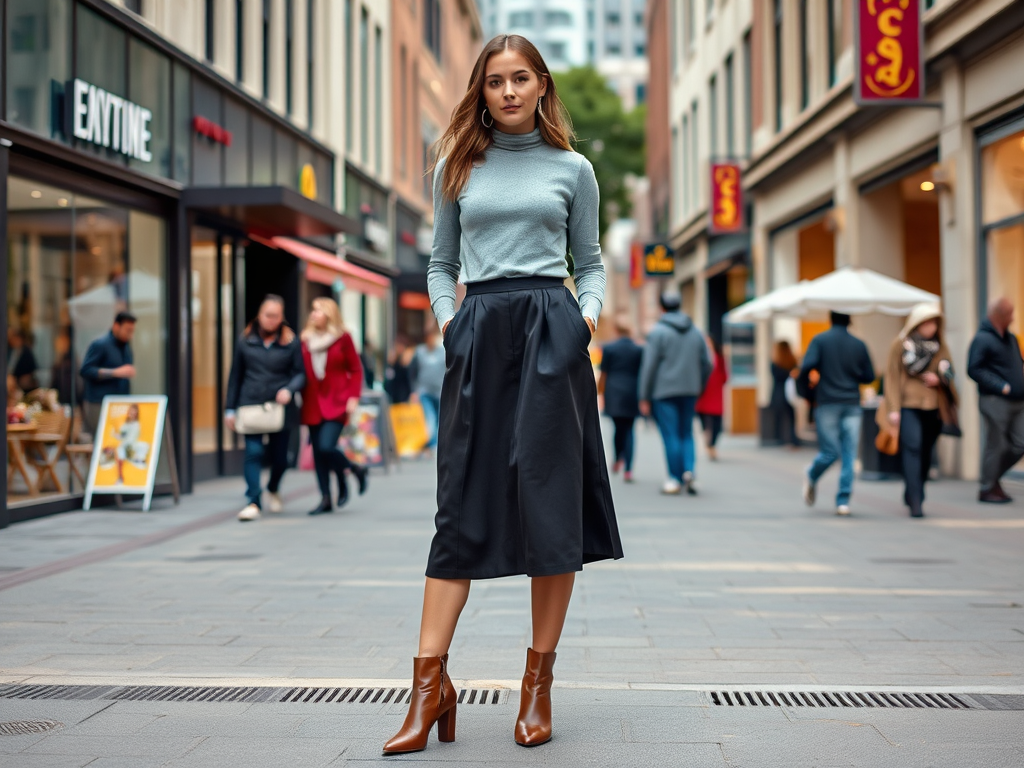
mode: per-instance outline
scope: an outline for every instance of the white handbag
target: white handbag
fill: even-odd
[[[235,427],[236,433],[244,435],[277,433],[283,430],[285,421],[285,406],[276,402],[265,402],[265,403],[238,407],[236,412]]]

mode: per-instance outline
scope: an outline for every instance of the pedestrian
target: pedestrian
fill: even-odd
[[[437,447],[439,428],[439,416],[442,388],[446,370],[446,357],[445,350],[441,343],[441,334],[435,326],[427,331],[425,342],[416,347],[410,368],[410,375],[413,392],[411,401],[421,403],[427,427],[428,440],[424,450],[426,456]]]
[[[836,515],[849,516],[854,473],[854,464],[859,445],[862,415],[860,386],[874,381],[875,373],[867,347],[861,340],[849,333],[850,316],[832,311],[831,329],[814,337],[809,345],[800,370],[798,386],[803,391],[809,390],[812,371],[816,371],[820,379],[814,388],[816,400],[816,423],[819,451],[806,473],[803,495],[806,504],[811,507],[815,503],[817,481],[836,460],[841,460],[841,471],[836,499]]]
[[[934,448],[942,429],[940,401],[956,403],[956,393],[950,352],[944,340],[942,311],[938,305],[922,304],[913,309],[904,327],[891,346],[885,377],[884,399],[877,416],[880,429],[896,429],[905,483],[904,501],[912,517],[923,517],[924,486],[930,470]]]
[[[245,448],[243,470],[247,488],[247,504],[237,515],[242,522],[257,520],[261,515],[261,471],[265,456],[269,457],[271,469],[267,489],[267,510],[272,513],[283,512],[283,504],[279,494],[280,483],[287,467],[289,436],[295,421],[292,404],[294,395],[305,387],[306,378],[300,340],[284,320],[284,301],[280,296],[269,294],[262,301],[256,319],[247,326],[237,341],[227,387],[225,421],[228,428],[234,430],[238,426],[237,411],[240,407],[276,403],[285,410],[283,429],[265,434],[244,434]]]
[[[401,731],[383,747],[386,754],[423,750],[435,721],[442,741],[455,740],[456,694],[448,673],[448,650],[472,580],[525,574],[531,577],[533,631],[514,734],[517,744],[534,747],[551,739],[551,690],[555,657],[576,575],[585,563],[622,556],[602,441],[595,379],[588,349],[602,306],[605,283],[598,232],[599,194],[593,167],[571,144],[571,125],[548,69],[536,47],[520,35],[499,35],[485,46],[473,69],[470,84],[440,142],[434,174],[434,243],[427,278],[433,312],[443,333],[448,365],[441,396],[436,531],[429,554],[420,638],[409,712]],[[571,249],[579,305],[564,284]],[[456,314],[456,287],[461,273],[467,286],[467,296]]]
[[[36,373],[39,367],[29,341],[29,335],[24,331],[13,326],[8,328],[7,373],[15,378],[17,385],[22,391],[27,392],[36,389],[39,385]]]
[[[361,367],[366,389],[371,390],[375,387],[376,376],[377,357],[376,351],[373,345],[370,341],[364,341],[362,353],[360,355]]]
[[[703,393],[697,401],[695,408],[701,422],[708,454],[711,461],[718,461],[717,442],[722,430],[724,410],[724,392],[728,377],[726,363],[720,343],[714,337],[708,337],[708,343],[713,359],[713,367]]]
[[[91,435],[95,436],[104,396],[130,395],[130,380],[136,375],[130,343],[136,327],[136,317],[125,310],[116,314],[111,330],[103,336],[93,341],[87,349],[80,371],[84,383],[83,406],[83,422]]]
[[[338,481],[337,507],[341,508],[348,502],[347,470],[357,478],[360,495],[366,492],[369,470],[350,461],[338,445],[341,432],[358,407],[364,381],[361,361],[350,334],[345,331],[338,303],[329,298],[320,297],[313,300],[306,326],[301,335],[302,353],[305,371],[305,386],[302,392],[301,423],[308,426],[318,484],[322,500],[307,514],[316,515],[333,512],[329,475],[334,472]]]
[[[773,384],[769,408],[773,418],[775,435],[782,443],[794,448],[799,447],[800,443],[796,433],[796,417],[790,390],[795,391],[795,377],[799,372],[799,365],[788,341],[780,340],[774,344],[771,365],[771,372]]]
[[[662,488],[663,494],[677,495],[685,488],[688,494],[696,496],[695,473],[695,445],[693,437],[693,424],[697,399],[703,392],[713,369],[713,365],[703,334],[694,326],[691,317],[681,310],[681,298],[678,293],[663,293],[660,299],[663,315],[649,334],[644,351],[639,385],[640,411],[645,416],[653,415],[663,439],[669,476]]]
[[[989,306],[986,320],[982,323],[970,346],[968,360],[968,376],[978,384],[980,410],[986,433],[983,453],[979,501],[986,503],[1008,503],[1012,500],[1001,487],[1000,480],[1024,455],[1024,366],[1017,337],[1009,330],[1014,320],[1014,306],[1008,299],[1002,298],[993,301]]]
[[[388,357],[388,365],[386,369],[384,388],[389,397],[392,404],[407,403],[412,394],[412,387],[410,373],[410,367],[415,350],[405,336],[398,336]]]
[[[620,322],[616,324],[617,340],[603,347],[598,384],[598,390],[603,393],[605,415],[612,419],[614,430],[613,444],[614,453],[613,474],[624,470],[624,482],[633,483],[634,435],[634,423],[639,414],[638,385],[643,349],[631,337],[631,329],[624,323]]]

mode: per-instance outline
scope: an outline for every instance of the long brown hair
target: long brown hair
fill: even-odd
[[[775,364],[784,369],[790,371],[798,367],[798,362],[788,341],[784,340],[779,340],[775,345],[772,360]]]
[[[537,75],[547,83],[543,109],[536,117],[542,138],[552,146],[572,152],[571,142],[575,137],[569,115],[557,94],[554,80],[541,54],[534,44],[523,36],[502,34],[494,38],[483,48],[472,71],[466,93],[453,112],[449,126],[436,145],[435,158],[427,172],[432,175],[440,158],[446,158],[442,176],[442,193],[447,200],[454,202],[467,183],[474,163],[483,159],[485,151],[493,144],[492,128],[484,127],[481,116],[486,104],[483,93],[487,62],[492,55],[508,50],[521,54]]]

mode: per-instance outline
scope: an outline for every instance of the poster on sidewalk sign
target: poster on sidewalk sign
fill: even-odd
[[[908,104],[922,101],[925,95],[922,8],[921,0],[855,0],[855,100],[859,105],[882,104]]]
[[[94,446],[86,486],[83,509],[89,510],[93,494],[140,494],[144,496],[143,509],[148,511],[155,483],[158,461],[164,434],[167,400],[167,396],[107,396],[103,401],[94,439]]]

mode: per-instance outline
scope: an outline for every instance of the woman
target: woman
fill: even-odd
[[[287,408],[296,393],[304,387],[306,379],[299,339],[284,321],[284,299],[270,293],[261,303],[256,320],[249,324],[237,341],[227,389],[225,421],[228,428],[234,430],[236,426],[236,409],[242,406],[276,402]],[[293,416],[286,411],[285,427],[281,431],[268,434],[266,447],[263,434],[245,434],[244,474],[247,486],[247,505],[239,512],[238,519],[243,522],[257,520],[261,515],[261,471],[265,451],[269,452],[271,468],[267,490],[269,512],[278,513],[284,509],[278,492],[287,464],[288,443]]]
[[[728,379],[728,372],[720,343],[715,339],[708,336],[708,343],[713,359],[713,366],[711,374],[705,386],[704,392],[698,400],[695,409],[701,421],[709,457],[713,461],[717,461],[718,457],[716,444],[722,429],[724,406],[724,389]]]
[[[323,297],[314,299],[307,324],[301,335],[306,384],[302,394],[301,422],[309,427],[315,469],[322,501],[307,514],[316,515],[333,512],[330,488],[330,475],[333,470],[338,479],[338,508],[348,501],[348,488],[344,471],[349,470],[358,478],[360,494],[365,493],[369,471],[349,461],[338,445],[339,437],[349,418],[358,408],[363,381],[363,367],[351,337],[344,329],[339,307],[335,301]]]
[[[148,453],[149,447],[148,443],[139,439],[141,435],[140,412],[137,404],[129,404],[125,419],[120,427],[112,428],[111,435],[118,443],[115,451],[117,470],[117,485],[124,485],[123,465],[126,460],[136,462],[144,462]]]
[[[905,483],[904,499],[912,517],[923,517],[924,488],[930,468],[934,448],[941,431],[940,398],[955,403],[957,398],[950,352],[945,343],[942,330],[942,315],[939,305],[924,304],[916,306],[909,316],[903,329],[891,346],[885,380],[883,406],[879,411],[879,428],[897,430]]]
[[[388,364],[384,386],[385,391],[388,395],[392,404],[407,403],[412,395],[410,368],[415,349],[411,347],[407,338],[403,336],[396,337],[394,346],[388,357]]]
[[[619,338],[603,348],[597,389],[604,395],[604,414],[612,419],[614,426],[614,455],[613,474],[624,469],[624,482],[633,483],[632,471],[634,452],[634,423],[639,414],[638,388],[643,349],[631,339],[631,329],[623,323],[617,323],[616,330]]]
[[[800,443],[796,433],[795,411],[787,396],[786,389],[788,380],[795,378],[799,365],[790,345],[786,340],[780,340],[774,345],[771,363],[771,372],[773,385],[769,407],[774,417],[775,435],[779,441],[793,448],[799,447]]]
[[[585,562],[622,556],[602,443],[594,377],[588,350],[601,308],[605,283],[598,237],[598,189],[591,164],[570,148],[571,128],[547,67],[535,46],[521,36],[500,35],[486,45],[474,67],[468,89],[443,136],[434,175],[434,247],[427,275],[432,307],[443,335],[448,363],[441,397],[436,530],[428,560],[421,629],[410,710],[401,731],[383,747],[386,754],[422,750],[435,721],[442,740],[454,740],[456,692],[448,675],[448,650],[472,580],[522,574],[531,575],[533,631],[514,736],[519,745],[536,746],[552,738],[550,693],[555,656],[575,578]],[[572,249],[580,306],[565,286],[567,247]],[[455,298],[460,271],[465,275],[467,297],[456,315]]]

